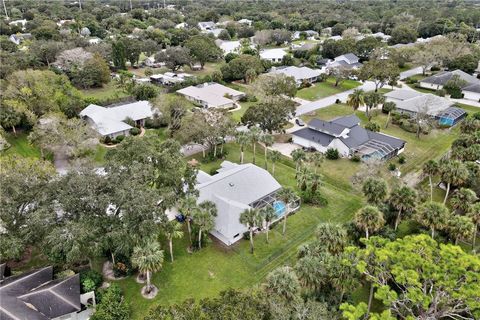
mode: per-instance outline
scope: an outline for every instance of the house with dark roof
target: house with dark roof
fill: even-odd
[[[360,156],[362,160],[373,158],[385,160],[393,157],[403,152],[406,142],[395,137],[380,133],[367,130],[360,126],[360,119],[354,115],[337,118],[331,121],[326,121],[319,119],[312,119],[306,127],[293,132],[292,135],[293,142],[305,148],[312,149],[323,153],[332,148],[337,150],[342,157],[350,157],[354,155]]]
[[[437,90],[442,89],[444,85],[456,75],[465,82],[465,84],[462,89],[462,93],[464,94],[464,98],[469,100],[480,101],[480,79],[477,78],[461,70],[455,70],[453,71],[443,71],[421,80],[419,83],[420,87],[428,89]]]
[[[5,320],[20,320],[18,319],[39,320],[60,319],[65,320],[88,319],[93,311],[89,306],[95,306],[95,296],[93,292],[82,294],[80,292],[80,282],[78,274],[66,278],[54,279],[52,266],[42,268],[24,273],[20,275],[5,277],[0,277],[0,319]],[[1,268],[2,273],[5,268]]]
[[[361,68],[362,64],[359,60],[359,59],[355,54],[351,53],[346,53],[348,54],[341,55],[335,58],[334,60],[327,64],[327,68],[336,68],[341,67],[351,69],[356,69]]]

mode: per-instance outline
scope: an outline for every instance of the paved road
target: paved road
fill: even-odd
[[[336,100],[338,99],[344,102],[347,100],[349,94],[350,94],[355,90],[352,89],[333,95],[305,104],[298,107],[296,111],[296,116],[298,116],[323,108],[327,107],[335,103]],[[365,91],[370,91],[375,89],[375,82],[367,81],[355,89],[363,89]]]
[[[417,68],[410,69],[406,71],[400,73],[400,80],[406,79],[407,78],[418,74],[422,74],[423,70],[422,71],[422,67],[415,67]]]

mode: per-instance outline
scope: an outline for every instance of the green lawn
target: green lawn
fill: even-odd
[[[101,100],[105,100],[109,99],[120,98],[128,96],[128,94],[118,87],[116,85],[114,81],[110,81],[107,85],[106,83],[102,88],[96,88],[84,90],[80,90],[86,98],[93,98]]]
[[[18,132],[17,135],[10,133],[6,134],[6,139],[11,147],[1,154],[16,154],[25,157],[40,158],[41,154],[39,149],[33,145],[28,141],[28,134],[24,132]]]
[[[230,115],[233,120],[238,123],[239,122],[241,121],[241,118],[244,114],[248,108],[257,103],[258,102],[240,102],[241,108],[241,109],[230,112]]]
[[[350,80],[346,80],[342,82],[336,87],[334,86],[335,82],[334,78],[329,78],[324,82],[319,82],[308,88],[301,89],[298,91],[296,96],[300,98],[313,101],[345,91],[350,89],[355,88],[361,85],[361,83],[356,81]]]
[[[237,288],[245,288],[259,284],[270,271],[277,267],[294,261],[298,246],[313,237],[316,226],[321,222],[345,222],[352,218],[354,212],[361,206],[362,202],[360,197],[326,181],[322,190],[329,202],[327,206],[322,208],[303,205],[297,213],[289,217],[287,223],[287,232],[286,236],[281,236],[281,225],[276,225],[270,233],[270,244],[266,244],[264,234],[256,235],[255,240],[256,250],[254,255],[249,254],[247,241],[242,240],[230,248],[226,248],[214,242],[198,252],[192,254],[186,253],[187,237],[174,243],[176,259],[174,263],[165,262],[163,270],[154,275],[153,281],[159,289],[159,293],[155,299],[149,300],[142,298],[140,294],[141,284],[137,284],[132,277],[118,282],[124,290],[126,298],[132,305],[134,319],[140,319],[148,312],[148,308],[155,304],[168,304],[182,301],[187,298],[201,298],[217,295],[219,291],[232,287]],[[294,164],[284,157],[280,162],[276,164],[275,177],[282,185],[295,187],[295,173]],[[227,160],[238,162],[240,156],[238,146],[230,144],[226,146],[228,153]],[[201,169],[207,172],[219,167],[221,160],[201,165]],[[257,156],[257,165],[264,165],[264,159],[260,147]],[[252,157],[251,150],[246,150],[245,161],[251,161]],[[197,155],[196,159],[201,160],[201,155]]]
[[[189,69],[184,71],[198,77],[203,76],[210,75],[215,71],[219,71],[223,63],[224,62],[209,62],[205,64],[204,69],[196,71],[193,71]]]

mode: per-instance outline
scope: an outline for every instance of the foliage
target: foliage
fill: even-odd
[[[158,89],[155,85],[149,84],[138,84],[140,85],[136,85],[133,89],[133,94],[137,100],[149,100],[154,98],[159,94],[159,90]]]
[[[81,272],[80,273],[80,283],[82,284],[81,288],[83,293],[89,292],[92,291],[96,291],[101,286],[103,282],[103,278],[102,274],[94,270],[89,270]]]
[[[191,36],[186,42],[185,45],[190,51],[192,58],[200,63],[202,70],[206,62],[210,62],[216,60],[222,56],[222,52],[220,48],[215,45],[214,40],[206,36],[202,35]]]
[[[130,319],[131,313],[130,307],[125,301],[123,296],[121,290],[117,284],[113,284],[101,294],[101,302],[97,304],[95,313],[89,318],[92,320],[126,320]]]
[[[292,100],[282,98],[276,98],[269,101],[259,103],[254,105],[247,109],[241,119],[242,123],[248,126],[253,126],[258,125],[263,130],[271,133],[274,132],[282,132],[288,123],[295,111],[295,106]]]
[[[365,126],[365,129],[375,132],[379,132],[380,130],[380,125],[378,123],[371,121],[372,122],[368,122]]]
[[[363,183],[362,190],[367,199],[368,202],[374,205],[379,205],[385,200],[388,191],[386,182],[382,178],[370,177]]]
[[[338,150],[333,148],[328,148],[325,153],[326,158],[330,160],[335,160],[339,159],[340,156]]]
[[[184,65],[190,64],[191,62],[190,50],[188,48],[179,46],[177,47],[168,47],[165,51],[161,51],[155,55],[155,61],[165,62],[167,68],[171,69],[172,71],[176,71]]]
[[[258,75],[264,72],[264,67],[259,58],[255,56],[247,55],[242,54],[221,67],[221,71],[225,81],[240,80],[244,79],[245,84],[252,80]]]

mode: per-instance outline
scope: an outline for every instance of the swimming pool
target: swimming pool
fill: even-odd
[[[276,201],[273,203],[273,207],[275,210],[276,215],[279,217],[283,216],[286,212],[286,206],[284,202],[282,201]]]

